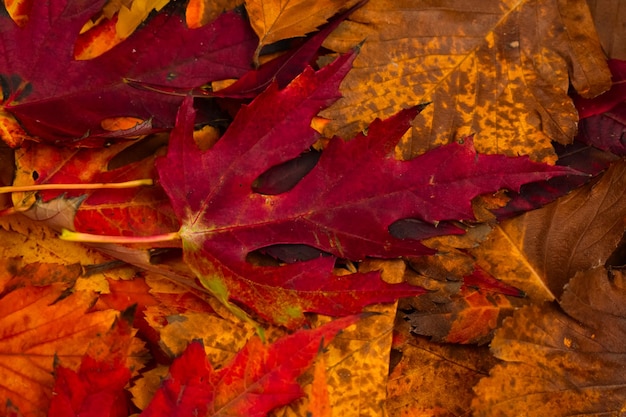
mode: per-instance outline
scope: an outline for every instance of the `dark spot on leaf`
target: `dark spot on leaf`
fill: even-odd
[[[258,177],[253,184],[253,191],[261,194],[270,195],[277,195],[288,191],[291,189],[315,167],[322,153],[315,151],[310,151],[302,154],[298,157],[281,164],[275,166],[269,169]]]

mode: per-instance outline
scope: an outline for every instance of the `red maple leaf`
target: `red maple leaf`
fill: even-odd
[[[296,381],[297,377],[309,368],[318,352],[329,344],[337,333],[358,320],[358,316],[349,316],[331,322],[313,330],[301,330],[278,340],[270,345],[266,345],[257,337],[253,337],[228,365],[216,371],[208,361],[201,342],[192,342],[181,356],[174,361],[170,368],[169,376],[165,379],[149,405],[142,413],[141,417],[179,417],[196,415],[209,416],[220,415],[263,416],[276,407],[287,404],[303,395],[302,389]]]
[[[180,16],[161,13],[156,16],[124,42],[98,58],[84,61],[74,60],[74,45],[83,24],[103,6],[105,0],[50,0],[42,3],[32,9],[27,23],[21,29],[5,15],[0,15],[0,72],[3,84],[9,95],[3,107],[14,115],[29,133],[44,140],[66,142],[83,138],[101,131],[100,122],[105,118],[128,116],[151,121],[153,127],[171,127],[182,97],[160,94],[131,87],[126,80],[190,89],[215,80],[237,78],[248,70],[258,40],[244,18],[233,12],[223,14],[215,22],[194,30],[187,29]]]
[[[191,97],[184,102],[172,135],[167,157],[156,161],[160,180],[181,223],[180,230],[186,261],[205,284],[224,302],[230,297],[245,304],[265,318],[286,326],[296,326],[302,321],[302,311],[314,311],[333,315],[351,313],[367,304],[390,301],[409,294],[409,287],[371,284],[373,277],[361,276],[339,279],[331,275],[332,258],[322,258],[278,268],[253,266],[245,261],[248,253],[276,244],[305,244],[339,257],[357,261],[369,256],[386,258],[423,255],[432,252],[416,241],[396,238],[387,231],[392,222],[406,218],[416,218],[434,225],[441,221],[472,219],[471,199],[479,194],[504,188],[517,189],[521,184],[575,172],[568,168],[549,166],[532,162],[527,157],[511,158],[500,155],[476,155],[471,140],[441,147],[411,161],[402,162],[393,158],[393,148],[419,110],[411,109],[383,122],[377,121],[370,126],[367,136],[361,135],[350,142],[333,139],[312,171],[287,192],[270,196],[253,192],[254,181],[271,167],[296,157],[311,146],[320,136],[310,127],[310,121],[318,111],[336,100],[338,86],[354,58],[347,54],[319,71],[307,70],[281,91],[273,84],[249,105],[242,108],[221,140],[209,151],[199,152],[192,138],[194,115]]]
[[[77,371],[61,366],[55,367],[55,381],[52,398],[48,412],[48,417],[69,417],[74,416],[97,417],[124,417],[129,414],[130,404],[125,388],[131,377],[131,371],[126,364],[131,344],[133,330],[124,318],[118,318],[108,333],[93,341],[88,350],[82,359],[80,367]]]

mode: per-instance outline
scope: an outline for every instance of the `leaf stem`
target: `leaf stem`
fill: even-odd
[[[128,243],[132,244],[149,243],[154,243],[172,241],[180,239],[179,233],[175,232],[157,235],[147,236],[122,236],[100,235],[90,234],[88,233],[74,232],[63,228],[60,239],[68,241],[88,243]]]
[[[40,184],[21,186],[4,186],[0,187],[0,194],[7,193],[32,191],[55,190],[74,190],[113,189],[119,189],[153,185],[154,183],[152,179],[141,179],[116,183],[97,183],[75,184]]]

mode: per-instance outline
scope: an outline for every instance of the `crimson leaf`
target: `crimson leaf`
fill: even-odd
[[[419,110],[409,109],[385,121],[374,121],[367,133],[349,142],[333,139],[314,168],[288,192],[274,195],[253,193],[254,181],[271,167],[296,157],[319,138],[309,123],[318,111],[336,99],[338,86],[354,58],[347,54],[317,72],[308,69],[281,91],[273,84],[249,105],[242,108],[226,133],[211,150],[200,153],[192,139],[194,114],[191,97],[186,99],[180,111],[167,156],[156,161],[160,180],[181,223],[180,232],[186,261],[209,288],[224,302],[231,298],[242,302],[264,317],[287,326],[297,325],[302,319],[302,311],[315,311],[330,314],[348,314],[354,310],[341,308],[346,298],[358,299],[361,305],[398,299],[398,294],[361,297],[358,290],[333,299],[338,308],[330,302],[307,304],[305,300],[337,286],[343,289],[347,286],[329,278],[333,258],[323,258],[278,268],[257,267],[246,263],[247,253],[276,244],[306,244],[341,258],[360,260],[368,256],[387,258],[428,254],[432,252],[416,241],[396,238],[387,231],[392,222],[406,218],[416,218],[434,224],[441,221],[473,219],[471,199],[479,194],[505,188],[518,189],[521,184],[577,172],[567,168],[534,163],[526,157],[512,158],[501,155],[477,155],[470,139],[435,149],[411,161],[398,161],[393,156],[393,148]],[[366,288],[371,277],[358,277]],[[269,297],[270,286],[277,293]]]
[[[191,89],[211,81],[239,77],[248,70],[257,42],[256,37],[244,18],[233,12],[223,14],[215,22],[195,30],[187,29],[179,16],[162,14],[156,16],[124,42],[96,59],[76,62],[73,57],[75,41],[83,24],[103,6],[105,0],[50,0],[42,3],[32,10],[27,24],[21,29],[5,15],[0,15],[0,71],[8,97],[3,106],[15,116],[29,133],[48,141],[61,141],[76,140],[100,131],[100,122],[106,118],[124,116],[136,117],[145,120],[151,119],[155,128],[172,126],[181,97],[150,92],[129,86],[126,80]]]

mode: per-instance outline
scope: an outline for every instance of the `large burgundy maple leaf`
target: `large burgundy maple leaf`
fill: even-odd
[[[286,326],[295,326],[301,322],[303,310],[337,315],[350,313],[370,303],[389,301],[408,294],[407,287],[387,285],[372,276],[336,277],[331,274],[334,258],[326,257],[279,267],[260,267],[246,263],[249,252],[275,244],[306,244],[341,258],[360,260],[368,256],[385,258],[422,255],[431,252],[416,241],[394,238],[387,229],[398,219],[417,218],[432,225],[420,239],[437,233],[437,221],[472,219],[471,199],[477,195],[503,188],[518,189],[521,184],[571,173],[571,169],[534,163],[525,157],[511,158],[500,155],[476,155],[470,140],[441,147],[411,161],[398,161],[393,156],[393,148],[417,113],[415,109],[405,111],[389,120],[373,122],[367,133],[349,142],[333,139],[312,171],[289,191],[273,196],[253,192],[254,181],[268,169],[298,156],[318,139],[318,135],[310,126],[311,119],[338,97],[337,88],[350,67],[353,56],[347,54],[317,72],[308,69],[281,91],[273,84],[249,105],[242,108],[226,133],[211,150],[199,152],[192,138],[194,115],[191,98],[187,98],[181,108],[166,157],[156,161],[160,181],[169,196],[180,223],[185,259],[206,286],[224,302],[233,299],[245,304],[263,317]]]
[[[20,28],[6,15],[0,13],[0,73],[5,94],[4,108],[14,115],[30,134],[54,142],[76,140],[98,132],[102,120],[106,118],[129,116],[151,121],[153,127],[171,127],[182,98],[134,88],[127,81],[190,89],[215,80],[237,78],[248,70],[258,41],[246,20],[234,12],[223,14],[214,22],[198,29],[187,29],[180,16],[162,13],[156,16],[124,42],[98,58],[84,61],[74,60],[74,45],[81,28],[87,20],[103,7],[105,0],[50,0],[33,7],[26,25]]]

